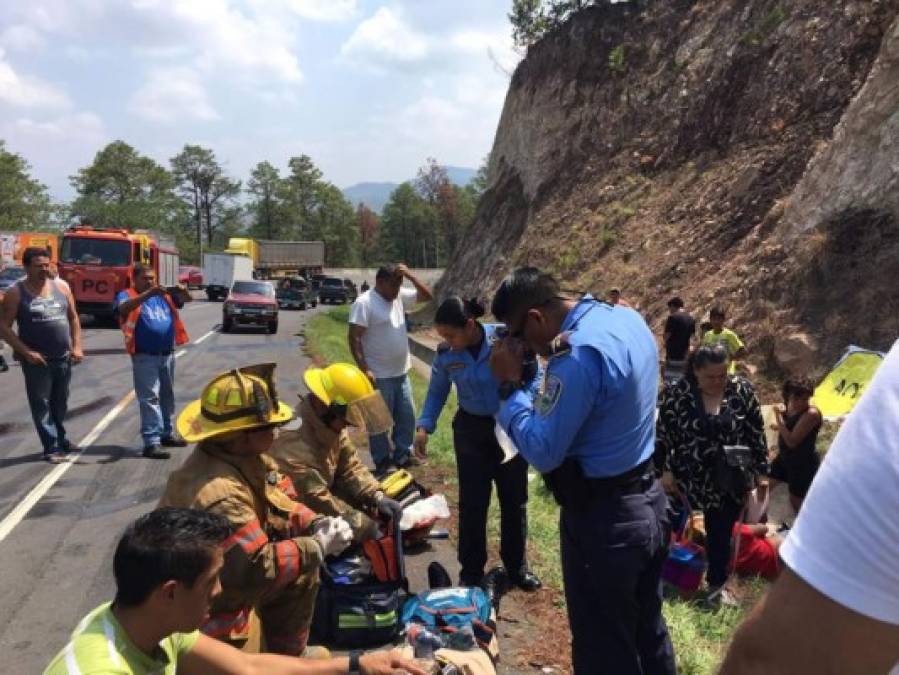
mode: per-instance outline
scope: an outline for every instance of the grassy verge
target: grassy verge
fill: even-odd
[[[666,601],[664,610],[676,651],[679,672],[683,675],[707,675],[714,672],[723,650],[747,609],[764,589],[764,583],[747,583],[741,589],[745,601],[742,608],[724,608],[715,612],[701,610],[695,604],[677,599]],[[561,590],[562,582],[558,540],[558,508],[539,478],[534,476],[529,483],[529,557],[532,567],[548,585]],[[347,328],[348,308],[342,307],[318,315],[309,322],[306,329],[307,347],[311,354],[327,362],[352,360],[347,344]],[[455,465],[450,424],[458,403],[453,392],[429,442],[429,462],[454,469],[449,472],[451,482]],[[411,377],[415,401],[419,407],[426,396],[427,380],[413,371]],[[497,499],[492,499],[489,523],[491,541],[498,542],[498,518]],[[493,558],[498,558],[494,549]]]

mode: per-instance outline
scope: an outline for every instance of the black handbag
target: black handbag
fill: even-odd
[[[730,497],[735,501],[742,503],[746,496],[755,486],[755,476],[751,451],[748,446],[738,445],[721,445],[717,454],[714,470],[715,482],[722,493]]]
[[[756,479],[751,449],[744,445],[727,445],[720,442],[724,433],[723,428],[727,427],[730,413],[726,411],[716,416],[709,415],[703,406],[702,397],[697,385],[693,383],[692,390],[702,425],[709,440],[717,444],[717,450],[711,454],[709,465],[714,483],[721,493],[742,504],[748,492],[754,488]]]

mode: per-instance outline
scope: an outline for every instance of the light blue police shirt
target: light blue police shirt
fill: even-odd
[[[496,338],[497,331],[503,324],[481,324],[484,330],[485,336],[476,360],[468,349],[454,351],[443,345],[438,351],[432,364],[430,383],[423,409],[417,423],[417,427],[423,427],[429,434],[434,432],[439,416],[444,406],[452,385],[456,386],[459,406],[468,413],[481,416],[494,416],[500,408],[498,389],[500,384],[491,372],[489,361],[492,345]]]
[[[639,313],[630,308],[598,302],[587,294],[568,314],[561,327],[561,336],[569,346],[550,358],[540,388],[535,398],[520,389],[501,405],[498,420],[529,464],[544,474],[559,467],[568,455],[576,457],[587,477],[609,477],[625,473],[653,455],[655,442],[655,409],[658,387],[658,353],[655,338]]]

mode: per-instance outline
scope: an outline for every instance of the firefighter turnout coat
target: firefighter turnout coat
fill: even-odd
[[[276,463],[266,455],[239,455],[230,453],[222,444],[210,439],[200,442],[182,466],[171,474],[159,506],[168,506],[201,509],[224,516],[232,524],[232,534],[223,545],[225,562],[221,574],[222,594],[213,602],[209,618],[200,629],[206,634],[242,648],[249,636],[251,610],[255,610],[261,621],[267,651],[298,656],[305,648],[316,597],[322,556],[320,546],[309,535],[316,513],[297,501],[292,482],[278,471]]]
[[[358,543],[375,533],[375,523],[367,513],[374,511],[376,499],[374,494],[380,490],[379,483],[361,461],[346,429],[338,433],[325,424],[315,413],[306,399],[301,399],[296,411],[302,423],[297,432],[283,432],[270,451],[281,471],[292,479],[302,502],[318,514],[341,517],[349,523],[353,531],[354,542]]]

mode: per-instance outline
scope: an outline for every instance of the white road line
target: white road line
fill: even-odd
[[[86,448],[93,444],[101,434],[115,419],[135,397],[134,390],[126,394],[82,440],[78,445],[82,449],[68,461],[62,464],[56,465],[25,497],[0,523],[0,542],[2,542],[21,521],[40,499],[44,496],[81,456]]]
[[[206,339],[217,332],[214,328],[208,332],[192,343],[195,345],[198,345],[204,341]]]
[[[123,397],[78,444],[79,452],[69,458],[67,462],[55,466],[24,498],[0,523],[0,543],[4,540],[38,502],[59,480],[81,456],[86,449],[91,446],[135,397],[133,389]],[[215,332],[214,330],[207,333],[193,344],[198,344]],[[187,349],[181,349],[173,355],[178,358],[187,353]]]

